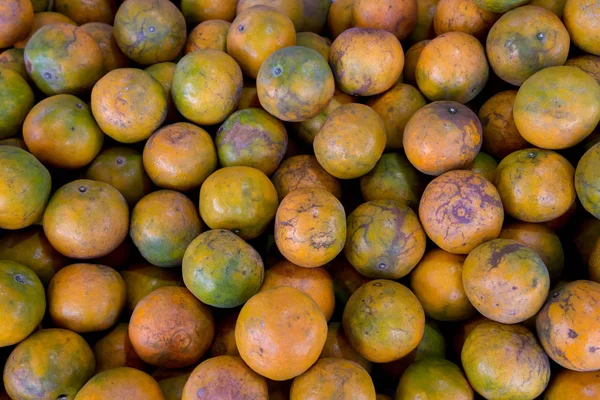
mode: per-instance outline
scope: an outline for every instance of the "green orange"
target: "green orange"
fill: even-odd
[[[34,105],[34,94],[31,88],[25,79],[19,73],[1,64],[0,71],[0,139],[2,139],[16,135],[20,130],[27,115]]]
[[[460,368],[451,362],[440,358],[428,358],[417,362],[408,367],[400,380],[397,390],[395,400],[416,400],[424,396],[428,400],[442,400],[446,399],[459,400],[473,400],[473,390]]]

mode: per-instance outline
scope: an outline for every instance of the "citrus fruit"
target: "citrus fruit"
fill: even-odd
[[[315,33],[311,32],[299,32],[296,36],[296,45],[305,47],[310,48],[320,53],[328,63],[329,57],[329,50],[332,43],[330,39],[319,35]],[[314,0],[317,1],[323,1],[321,0]]]
[[[128,323],[119,323],[93,346],[93,350],[96,361],[96,371],[97,373],[116,368],[125,367],[135,368],[141,370],[145,368],[145,364],[134,351],[128,333]]]
[[[125,56],[118,46],[113,35],[113,27],[107,23],[97,22],[91,22],[81,25],[81,29],[90,34],[99,46],[103,60],[104,70],[104,74],[105,74],[115,69],[128,67],[130,63],[129,59]],[[112,18],[110,22],[112,24]]]
[[[594,78],[600,85],[600,56],[588,55],[583,55],[567,59],[565,66],[574,66],[579,68],[586,72]],[[2,63],[2,55],[0,55],[0,63]]]
[[[391,0],[354,0],[352,7],[352,26],[362,28],[370,28],[388,31],[398,37],[399,40],[405,40],[416,25],[418,16],[417,11],[417,0],[403,0],[399,1]]]
[[[328,14],[327,21],[328,29],[332,36],[332,38],[335,38],[348,29],[352,28],[352,8],[354,0],[333,0],[331,3]]]
[[[466,169],[467,169],[480,174],[486,179],[491,182],[494,182],[496,174],[498,163],[494,158],[487,154],[483,152],[479,152],[473,161]]]
[[[0,53],[0,67],[5,68],[12,70],[20,75],[27,80],[29,79],[25,65],[24,58],[24,49],[12,48],[4,51]]]
[[[303,30],[304,22],[304,5],[303,0],[238,0],[237,7],[237,14],[239,15],[243,12],[252,7],[260,5],[263,6],[268,6],[287,16],[293,23],[296,31],[299,32]]]
[[[408,39],[414,43],[425,40],[432,39],[436,36],[433,24],[436,11],[439,0],[417,0],[417,19],[416,24],[409,36]]]
[[[184,53],[187,54],[196,50],[205,49],[210,49],[219,50],[223,52],[227,52],[227,37],[231,24],[230,22],[216,19],[218,20],[208,20],[201,23],[194,28],[190,33],[187,38],[186,44],[184,49]]]
[[[341,106],[341,104],[335,97],[336,95],[334,90],[334,96],[326,107],[316,116],[303,121],[291,124],[291,127],[296,135],[305,142],[312,145],[317,134],[321,129],[332,112]]]
[[[173,62],[163,62],[161,63],[154,64],[144,70],[151,75],[151,76],[161,84],[165,92],[167,100],[167,115],[164,121],[170,122],[177,121],[181,119],[180,115],[175,106],[171,92],[173,78],[177,65]]]
[[[525,0],[474,0],[477,5],[482,9],[497,13],[504,13],[510,10],[518,7],[528,2]]]
[[[237,0],[181,0],[181,10],[187,21],[192,26],[208,20],[216,20],[231,21],[235,18],[236,10]]]
[[[596,0],[567,0],[564,7],[563,18],[565,24],[569,32],[573,44],[586,52],[595,55],[600,56],[600,3]]]
[[[235,339],[235,328],[237,320],[240,311],[235,311],[217,320],[215,324],[215,336],[208,353],[210,357],[215,357],[224,355],[239,356],[239,353]]]
[[[326,24],[329,9],[331,4],[331,0],[303,0],[304,17],[304,22],[302,30],[306,32],[312,32],[318,34],[322,32]]]
[[[495,23],[499,17],[499,15],[490,11],[481,8],[472,0],[440,0],[436,8],[433,22],[433,26],[436,34],[440,35],[447,32],[458,31],[470,34],[477,38],[482,39],[486,37],[490,29]]]
[[[337,322],[330,322],[328,326],[328,330],[326,342],[321,353],[320,358],[342,358],[353,362],[359,365],[369,373],[371,373],[372,367],[372,363],[359,354],[356,350],[354,350],[348,341],[343,331],[341,323]]]
[[[80,25],[92,22],[99,22],[108,24],[112,24],[117,10],[117,0],[54,0],[54,10],[67,16]]]
[[[34,105],[34,94],[31,88],[25,79],[19,73],[7,68],[3,66],[0,70],[0,137],[2,139],[16,135],[20,131],[28,113]]]
[[[546,9],[554,13],[558,17],[562,19],[564,9],[566,0],[533,0],[527,3],[529,5],[538,6]]]
[[[32,27],[34,16],[34,12],[32,4],[30,0],[6,0],[0,6],[0,32],[0,48],[9,48],[18,41],[26,37]]]
[[[325,190],[329,192],[339,199],[342,193],[340,182],[321,167],[316,157],[309,155],[298,155],[283,160],[272,176],[272,181],[278,193],[280,201],[290,193],[296,190],[311,188],[316,188]]]
[[[397,390],[395,400],[415,400],[425,395],[428,400],[441,400],[449,398],[456,400],[473,400],[473,390],[459,367],[451,362],[440,358],[431,358],[420,360],[408,367],[400,380]]]
[[[154,266],[150,264],[135,264],[129,266],[120,272],[126,287],[126,305],[129,313],[133,312],[136,306],[146,295],[159,288],[165,286],[184,286],[180,273],[175,269],[168,269]]]
[[[169,369],[159,368],[153,372],[152,376],[156,379],[164,396],[164,400],[181,400],[184,387],[192,372],[192,368],[178,369]]]
[[[137,369],[126,367],[120,367],[98,373],[84,385],[73,400],[92,400],[106,398],[120,398],[124,396],[129,400],[163,400],[164,397],[157,382],[148,374]]]
[[[16,48],[24,49],[26,45],[32,36],[42,27],[46,25],[58,23],[64,23],[76,26],[78,25],[70,18],[62,13],[49,11],[44,11],[42,12],[36,12],[33,17],[33,21],[31,29],[28,35],[24,38],[15,43],[14,46]]]
[[[413,45],[406,51],[405,56],[405,63],[403,71],[403,78],[406,83],[416,86],[416,66],[421,53],[426,45],[431,41],[429,40],[423,40],[418,42]]]
[[[596,144],[583,155],[579,161],[575,174],[575,188],[579,199],[586,210],[596,217],[600,219],[600,180],[597,172],[600,167],[600,144]]]
[[[552,375],[553,377],[544,395],[544,400],[591,400],[597,398],[600,394],[600,371],[581,372],[563,369]]]

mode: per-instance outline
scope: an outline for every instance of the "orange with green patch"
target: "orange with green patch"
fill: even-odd
[[[588,150],[579,160],[575,174],[575,188],[579,199],[586,210],[591,214],[600,219],[600,176],[597,174],[600,169],[600,142]]]
[[[433,23],[436,10],[439,0],[417,0],[417,20],[415,25],[408,38],[411,42],[415,43],[421,41],[435,38],[436,34],[434,28]]]
[[[291,128],[297,136],[307,144],[312,145],[316,136],[323,126],[332,112],[342,105],[336,98],[336,95],[334,91],[334,97],[324,109],[316,116],[300,122],[290,124]]]
[[[71,0],[54,0],[54,10],[65,15],[70,18],[78,24],[81,25],[91,22],[99,22],[108,24],[112,24],[117,10],[117,0],[95,0],[91,1]]]
[[[126,290],[126,304],[128,313],[132,313],[137,304],[147,295],[158,288],[166,286],[185,286],[179,272],[174,269],[167,269],[147,264],[134,264],[119,272],[125,282]]]
[[[237,15],[239,15],[250,8],[256,6],[267,6],[276,10],[280,13],[288,17],[292,21],[296,31],[299,32],[303,30],[304,22],[305,21],[303,0],[239,0],[237,4]]]
[[[475,3],[482,9],[497,13],[505,13],[510,10],[518,7],[528,2],[525,0],[475,0]]]
[[[128,323],[119,323],[93,346],[93,350],[96,361],[96,373],[116,368],[125,367],[129,367],[144,370],[146,365],[135,352],[130,341],[128,331]]]
[[[359,274],[353,266],[346,260],[345,256],[340,256],[327,265],[327,270],[332,277],[334,285],[334,292],[336,297],[336,301],[345,305],[350,297],[359,287],[372,280],[360,274]]]
[[[483,152],[479,152],[471,164],[466,168],[481,175],[490,182],[494,182],[496,174],[496,170],[498,166],[498,162],[491,156]]]
[[[311,188],[316,188],[325,190],[329,192],[340,200],[342,193],[340,182],[321,167],[316,158],[311,155],[298,155],[283,160],[279,167],[272,176],[272,181],[278,193],[280,202],[290,193],[296,190]]]
[[[481,8],[472,0],[440,0],[437,6],[434,17],[433,24],[435,32],[438,35],[449,32],[456,31],[467,33],[481,40],[485,38],[492,27],[498,19],[499,15],[490,11]]]
[[[72,25],[77,27],[77,23],[67,16],[62,13],[58,12],[48,11],[44,11],[35,13],[33,17],[33,22],[31,28],[28,35],[14,44],[14,48],[20,49],[24,49],[31,37],[42,27],[46,25],[58,23],[63,23]]]
[[[113,26],[107,23],[97,22],[90,22],[81,26],[81,29],[90,34],[99,46],[103,59],[104,69],[104,73],[107,73],[115,69],[128,67],[130,63],[129,59],[125,56],[118,46],[113,36]]]
[[[167,115],[165,121],[169,122],[173,121],[177,121],[181,119],[175,106],[171,92],[172,83],[177,64],[170,62],[164,62],[160,63],[154,64],[144,70],[160,83],[165,91],[167,102]]]
[[[29,79],[25,65],[24,58],[24,50],[16,48],[10,48],[0,53],[0,65],[2,68],[6,68],[18,73],[20,75],[27,80]]]
[[[566,369],[562,369],[554,374],[552,379],[544,395],[544,400],[590,400],[597,399],[600,395],[600,371],[580,372]]]
[[[237,320],[240,311],[234,311],[217,320],[215,326],[215,336],[208,353],[210,357],[215,357],[224,355],[235,356],[239,356],[239,352],[237,348],[235,337],[235,328]]]
[[[232,21],[236,14],[236,10],[237,0],[181,0],[181,10],[187,21],[189,26],[193,26],[208,20],[215,20]]]
[[[0,48],[8,48],[12,46],[17,42],[27,36],[32,27],[34,16],[34,10],[30,0],[6,0],[0,6],[0,29],[2,32],[0,39]]]
[[[369,0],[354,0],[352,7],[352,27],[369,28],[387,31],[395,35],[399,40],[403,40],[407,38],[417,24],[418,12],[417,0],[379,0],[375,1]]]
[[[579,68],[594,78],[600,85],[600,56],[588,55],[583,55],[571,58],[566,61],[565,66],[574,66]],[[0,55],[0,63],[2,63],[2,55]]]
[[[2,139],[16,135],[21,129],[27,115],[35,103],[34,93],[25,79],[17,72],[3,66],[0,70],[0,138]]]
[[[408,367],[400,380],[396,393],[396,400],[411,400],[418,399],[424,396],[429,400],[442,400],[446,399],[461,400],[472,400],[474,397],[473,391],[462,371],[458,366],[451,362],[440,358],[429,358],[417,362]]]
[[[223,52],[227,52],[227,36],[232,23],[218,19],[216,20],[208,20],[199,24],[192,30],[188,36],[184,50],[184,55],[200,49],[211,49],[218,50]]]
[[[125,397],[129,400],[163,400],[164,398],[159,385],[150,375],[137,369],[126,367],[121,367],[101,372],[96,375],[86,383],[76,395],[74,400],[91,400],[113,398],[121,398]]]
[[[600,3],[596,0],[567,0],[563,12],[563,20],[569,32],[573,44],[585,52],[595,55],[600,56],[600,23],[598,17],[600,10]]]
[[[342,329],[341,323],[337,322],[330,322],[328,326],[328,330],[326,342],[320,355],[320,358],[342,358],[354,362],[359,365],[369,373],[371,373],[372,367],[372,363],[359,354],[349,343]]]

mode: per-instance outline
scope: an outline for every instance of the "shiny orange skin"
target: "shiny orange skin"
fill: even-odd
[[[320,358],[342,358],[353,362],[359,365],[369,373],[371,373],[372,367],[372,363],[359,354],[359,353],[351,347],[344,333],[340,322],[330,322],[328,328],[327,339],[321,353]]]
[[[117,141],[123,143],[134,143],[147,139],[165,120],[167,113],[167,95],[162,85],[147,72],[133,68],[120,68],[112,71],[103,76],[93,88],[91,96],[91,106],[93,114],[103,132]]]
[[[236,12],[237,0],[181,0],[181,10],[188,23],[188,26],[192,26],[210,20],[221,20],[230,22],[234,19]]]
[[[467,103],[479,94],[487,82],[489,75],[489,68],[484,49],[480,42],[472,36],[463,32],[449,32],[438,36],[426,45],[418,59],[415,75],[418,86],[421,92],[431,101],[445,100]]]
[[[239,353],[235,339],[235,328],[239,312],[235,311],[216,321],[215,326],[215,336],[208,353],[210,357],[215,357],[224,355],[235,356],[239,356]]]
[[[459,103],[451,101],[435,101],[415,112],[404,128],[403,143],[405,152],[408,159],[417,169],[423,173],[436,176],[448,171],[455,169],[465,168],[474,161],[482,145],[482,127],[477,115],[467,107]]]
[[[299,32],[296,36],[297,40],[296,45],[305,47],[310,48],[320,53],[324,58],[327,62],[329,59],[329,51],[332,41],[328,38],[324,37],[312,32]]]
[[[277,211],[275,219],[275,240],[277,247],[283,256],[291,262],[302,267],[310,268],[319,267],[333,260],[343,249],[346,236],[346,215],[343,207],[337,198],[325,190],[316,188],[308,188],[291,192],[282,201]]]
[[[573,44],[585,52],[595,55],[600,56],[600,3],[596,0],[567,0],[563,12],[563,20],[569,32]]]
[[[495,184],[501,197],[504,208],[507,214],[523,222],[544,222],[559,217],[567,211],[575,200],[576,195],[573,181],[575,172],[573,166],[562,156],[552,151],[531,148],[517,151],[512,153],[503,159],[498,166]]]
[[[55,274],[48,287],[48,293],[49,313],[56,326],[81,333],[100,331],[110,328],[116,323],[119,316],[125,305],[126,295],[125,283],[119,273],[107,266],[94,264],[72,264],[62,269]]]
[[[317,160],[326,171],[335,177],[341,179],[351,179],[360,177],[372,170],[383,153],[386,143],[385,126],[381,118],[375,111],[366,105],[352,103],[338,107],[332,112],[315,138],[313,146]]]
[[[538,224],[519,222],[512,222],[504,225],[499,237],[501,238],[514,240],[534,250],[540,257],[549,271],[550,279],[555,282],[562,273],[564,267],[565,259],[562,245],[559,237],[553,230],[542,224]]]
[[[230,22],[219,20],[209,20],[201,23],[194,28],[187,37],[187,41],[184,50],[184,54],[187,54],[196,50],[203,49],[211,49],[218,50],[223,52],[227,52],[227,37],[231,24]]]
[[[274,217],[279,203],[276,189],[268,178],[261,171],[250,167],[237,166],[221,168],[207,178],[200,191],[200,214],[205,223],[212,229],[225,229],[233,231],[245,240],[255,238],[263,233]]]
[[[340,398],[351,398],[357,400],[376,400],[375,388],[372,379],[364,369],[354,362],[340,358],[321,358],[307,371],[294,379],[290,392],[290,400],[320,400]]]
[[[129,336],[134,349],[141,359],[151,365],[169,368],[182,368],[195,364],[203,356],[210,346],[214,336],[214,323],[211,309],[199,301],[185,287],[165,286],[151,292],[138,302],[133,312],[129,325]]]
[[[96,361],[96,371],[97,373],[116,368],[125,367],[129,367],[142,370],[147,366],[135,352],[130,341],[128,331],[128,323],[119,323],[93,346],[93,349]]]
[[[578,280],[566,284],[552,291],[547,302],[537,316],[536,322],[537,332],[541,343],[548,356],[565,368],[577,371],[594,371],[600,369],[600,356],[597,345],[600,339],[600,333],[597,329],[600,317],[594,307],[600,297],[600,283],[582,280]]]
[[[446,360],[438,358],[429,358],[431,359],[422,360],[411,365],[402,376],[399,383],[396,394],[396,400],[412,400],[422,398],[429,400],[441,400],[445,399],[460,400],[473,400],[473,391],[462,371],[458,366]]]
[[[379,279],[365,284],[352,294],[344,310],[342,323],[345,335],[353,348],[369,361],[381,363],[394,361],[401,358],[409,353],[417,347],[423,336],[425,325],[425,317],[423,309],[415,295],[405,286],[394,281]]]
[[[28,81],[29,77],[25,66],[24,57],[24,49],[12,48],[4,51],[0,53],[0,66],[3,68],[10,69],[19,74],[23,78]]]
[[[278,193],[280,202],[290,193],[296,190],[311,188],[317,188],[325,190],[329,192],[339,199],[341,198],[342,191],[340,182],[321,167],[316,158],[311,155],[298,155],[283,160],[279,167],[274,173],[271,178],[274,185]]]
[[[336,38],[332,44],[330,50],[329,62],[335,78],[337,86],[343,91],[352,95],[368,96],[383,93],[394,85],[400,77],[404,64],[404,55],[402,46],[394,35],[386,31],[376,29],[360,28],[352,28],[345,31]]]
[[[413,115],[420,109],[426,105],[426,101],[422,94],[413,86],[406,84],[398,83],[389,90],[382,94],[368,100],[367,105],[379,114],[385,124],[387,137],[386,148],[388,150],[403,149],[403,136],[406,125]]]
[[[544,400],[592,400],[600,397],[600,371],[580,372],[566,369],[562,369],[554,374],[552,379],[544,395]]]
[[[126,286],[126,305],[129,313],[133,312],[138,303],[147,295],[158,288],[166,286],[185,286],[180,273],[173,269],[167,269],[147,264],[133,264],[120,272]]]
[[[479,152],[472,163],[466,168],[472,171],[480,174],[490,182],[494,182],[496,174],[498,163],[494,158],[487,154],[483,152]]]
[[[30,152],[40,161],[48,165],[59,168],[72,169],[82,168],[91,163],[100,151],[104,142],[104,134],[94,119],[90,107],[84,102],[75,96],[67,94],[63,94],[49,97],[36,104],[28,114],[23,125],[23,138]]]
[[[114,37],[119,47],[128,58],[141,65],[149,65],[174,60],[181,52],[186,42],[186,22],[178,8],[170,0],[129,0],[120,5],[114,19]]]
[[[433,24],[436,35],[440,35],[447,32],[458,31],[470,34],[477,38],[481,39],[485,38],[489,30],[499,17],[499,15],[490,11],[478,7],[473,0],[439,0],[435,14]]]
[[[33,334],[17,345],[8,358],[5,366],[3,375],[4,387],[11,399],[58,399],[61,395],[68,399],[73,399],[82,386],[93,376],[95,367],[94,355],[88,343],[80,336],[74,332],[62,329],[43,329]]]
[[[104,70],[103,57],[98,45],[92,36],[79,27],[64,23],[44,25],[32,36],[25,47],[24,58],[27,71],[30,77],[39,89],[48,96],[58,94],[83,94],[88,92],[102,76]]]
[[[417,9],[417,0],[404,0],[400,1],[390,0],[354,0],[352,7],[352,27],[380,29],[387,31],[395,35],[400,40],[405,40],[416,25],[418,16]]]
[[[26,37],[32,28],[34,16],[34,12],[32,4],[30,0],[7,0],[0,5],[0,18],[2,22],[0,22],[0,48],[8,48],[12,46],[20,40]]]
[[[567,66],[573,66],[577,67],[581,69],[593,77],[600,85],[600,56],[588,55],[583,55],[568,59],[565,64]],[[2,61],[2,55],[0,55],[0,64]]]
[[[183,390],[181,400],[209,400],[213,399],[232,400],[265,400],[269,399],[267,384],[265,378],[259,375],[245,364],[242,358],[235,356],[223,355],[206,360],[196,367],[191,374]]]
[[[281,381],[293,378],[305,372],[318,358],[323,348],[327,335],[327,322],[319,306],[305,293],[297,289],[287,286],[281,286],[257,294],[249,300],[241,309],[235,329],[236,342],[242,359],[256,372],[272,380]],[[295,360],[291,364],[288,360]]]
[[[43,218],[44,231],[52,246],[64,255],[72,258],[89,259],[103,256],[114,250],[127,236],[129,225],[129,211],[126,201],[118,191],[108,184],[101,182],[82,179],[73,181],[59,188],[52,196],[45,211]],[[110,209],[110,214],[105,213]]]
[[[439,0],[417,0],[417,23],[408,37],[409,40],[414,43],[425,40],[433,39],[436,35],[434,29],[433,22],[437,6]]]
[[[327,23],[329,31],[334,39],[342,33],[346,30],[352,28],[352,8],[354,0],[332,0],[328,14]]]
[[[421,53],[426,45],[431,41],[429,40],[423,40],[418,42],[413,45],[406,51],[405,56],[405,62],[403,72],[403,79],[405,83],[412,85],[416,87],[416,66]]]
[[[298,266],[286,260],[283,260],[266,270],[263,284],[260,289],[261,292],[280,286],[290,286],[300,290],[309,295],[320,307],[327,321],[331,318],[335,307],[335,298],[332,278],[324,267],[314,268],[306,268]]]
[[[24,39],[20,40],[14,44],[14,47],[24,49],[27,43],[31,37],[35,33],[43,26],[56,23],[64,23],[76,26],[78,25],[70,18],[62,13],[49,11],[35,13],[33,17],[33,21],[31,29],[28,35]]]
[[[99,400],[113,398],[126,398],[129,400],[163,400],[164,397],[156,380],[146,373],[134,368],[126,367],[122,367],[101,372],[88,381],[75,396],[74,400]]]
[[[475,172],[462,170],[454,170],[446,173],[434,179],[426,188],[420,202],[419,209],[419,216],[424,229],[430,239],[443,250],[457,254],[467,254],[477,246],[487,241],[498,237],[500,233],[504,219],[504,213],[502,201],[497,189],[487,180]]]
[[[145,170],[142,161],[142,154],[138,151],[134,149],[126,147],[110,147],[99,153],[89,166],[85,173],[85,178],[92,180],[108,183],[120,192],[131,207],[152,190],[152,183]]]
[[[456,321],[465,320],[475,315],[476,310],[467,297],[462,281],[462,273],[465,256],[449,253],[440,249],[433,249],[428,251],[410,275],[410,287],[422,305],[426,315],[439,321]]]
[[[105,74],[117,68],[124,68],[129,66],[130,62],[129,60],[119,48],[113,36],[113,27],[107,23],[97,22],[90,22],[81,26],[81,29],[91,35],[98,45],[102,54]]]
[[[54,10],[67,16],[80,25],[92,22],[99,22],[108,24],[112,24],[117,10],[117,0],[54,0]]]
[[[303,30],[304,22],[304,7],[303,0],[238,0],[237,7],[237,15],[239,15],[250,8],[256,6],[267,6],[276,10],[280,13],[286,16],[293,22],[296,32],[299,32]]]
[[[489,98],[481,107],[478,113],[478,117],[481,122],[483,133],[482,151],[500,159],[504,158],[512,152],[530,147],[529,143],[521,135],[515,124],[513,116],[513,108],[515,99],[517,94],[517,90],[506,90],[498,93]]]
[[[590,135],[600,121],[600,85],[588,74],[577,67],[565,66],[548,67],[538,72],[526,81],[519,90],[516,97],[513,110],[515,123],[522,136],[529,142],[538,147],[548,149],[564,149],[578,144]]]

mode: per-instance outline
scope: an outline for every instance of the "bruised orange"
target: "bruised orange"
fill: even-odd
[[[76,26],[78,25],[72,19],[65,15],[59,12],[48,11],[44,11],[35,13],[33,17],[33,21],[31,29],[28,35],[24,38],[15,43],[14,46],[16,48],[24,49],[26,45],[32,36],[42,27],[46,25],[58,23],[64,23]]]
[[[26,37],[30,31],[32,27],[34,16],[34,10],[30,0],[6,0],[0,6],[0,32],[0,49],[12,47],[18,41]]]
[[[104,74],[118,68],[124,68],[129,66],[130,62],[117,45],[113,35],[113,27],[107,23],[97,22],[90,22],[81,26],[81,29],[89,33],[99,46],[103,58],[104,70]],[[110,22],[112,24],[112,18]]]
[[[54,0],[54,10],[67,16],[80,25],[92,22],[99,22],[108,24],[112,24],[117,10],[117,0]]]
[[[563,18],[565,24],[569,32],[571,40],[575,46],[588,53],[595,55],[600,56],[600,22],[598,17],[600,14],[600,5],[597,0],[567,0],[564,7]]]
[[[257,6],[267,6],[273,8],[290,19],[293,23],[296,31],[299,32],[303,30],[304,22],[304,7],[303,0],[238,0],[237,7],[237,13],[238,15],[252,7]]]
[[[309,155],[298,155],[283,160],[279,167],[274,173],[271,179],[278,193],[280,201],[290,193],[296,190],[311,188],[317,188],[325,190],[329,192],[339,199],[342,193],[340,182],[321,167],[316,157]]]
[[[74,400],[91,400],[113,398],[121,398],[125,396],[129,400],[163,400],[164,397],[158,384],[150,375],[137,369],[126,367],[121,367],[100,372],[96,375],[84,385],[74,398]]]
[[[125,282],[126,290],[126,304],[128,313],[132,313],[136,306],[146,295],[159,288],[165,286],[184,286],[180,273],[174,269],[168,269],[154,266],[150,264],[134,264],[119,272]]]
[[[580,372],[566,369],[562,369],[553,375],[553,377],[544,395],[544,400],[592,400],[600,397],[600,371]]]
[[[477,38],[482,39],[486,37],[489,30],[499,17],[499,15],[490,11],[481,8],[472,0],[440,0],[436,9],[433,24],[436,34],[440,35],[447,32],[458,31],[470,34]]]
[[[408,39],[414,43],[425,40],[433,39],[436,35],[433,24],[437,6],[440,0],[417,0],[417,19],[416,24],[409,36]]]
[[[195,25],[210,20],[216,20],[231,21],[235,18],[236,10],[237,0],[181,0],[181,10],[189,25]]]
[[[135,352],[130,341],[128,331],[128,323],[119,323],[93,346],[93,349],[96,361],[96,371],[97,373],[116,368],[125,367],[129,367],[143,370],[146,365]]]
[[[240,311],[235,311],[217,319],[215,326],[215,336],[208,353],[210,357],[215,357],[224,355],[239,356],[239,353],[235,339],[235,328],[237,320]]]
[[[565,66],[573,66],[577,67],[581,69],[593,77],[600,85],[600,56],[588,55],[583,55],[567,59]],[[0,63],[2,63],[2,55],[0,55]]]
[[[353,27],[378,29],[387,31],[397,36],[400,41],[406,39],[416,25],[418,16],[417,9],[417,0],[354,0],[352,7],[352,23]]]
[[[328,29],[334,39],[346,30],[352,28],[352,8],[354,0],[332,0],[329,10],[327,20]]]
[[[227,52],[227,37],[231,24],[230,22],[216,19],[218,20],[208,20],[201,23],[194,28],[189,35],[184,50],[184,55],[194,51],[202,49],[210,49],[219,50],[223,52]]]

